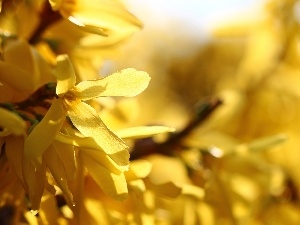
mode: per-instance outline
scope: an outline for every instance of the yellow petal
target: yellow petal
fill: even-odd
[[[80,147],[80,151],[84,154],[86,154],[93,158],[100,164],[112,172],[118,174],[121,172],[124,172],[128,170],[129,165],[119,165],[114,162],[102,149],[95,141],[94,139],[89,137],[85,137],[71,136],[63,134],[59,132],[55,139],[63,143],[71,145],[78,147]]]
[[[23,168],[23,175],[27,189],[31,205],[31,209],[34,210],[38,210],[40,205],[41,200],[44,190],[46,178],[46,167],[44,162],[43,162],[37,167],[34,166],[31,160],[27,158],[23,158],[23,164],[22,162]]]
[[[23,137],[19,137],[9,136],[6,139],[5,137],[6,142],[5,143],[5,150],[7,158],[10,163],[14,169],[17,175],[24,187],[25,187],[25,185],[23,177],[23,171],[22,165],[23,151],[24,141]]]
[[[62,162],[59,158],[57,154],[58,151],[62,151],[65,149],[57,149],[56,150],[55,145],[51,145],[44,153],[43,158],[45,161],[52,175],[59,187],[62,191],[64,194],[69,205],[71,206],[74,204],[73,199],[72,193],[70,191],[68,187],[66,173],[65,175],[65,170]],[[65,159],[66,162],[70,159]]]
[[[55,100],[42,120],[33,130],[25,141],[24,148],[24,156],[31,158],[36,158],[42,155],[44,151],[48,148],[53,141],[56,135],[60,129],[66,117],[66,111],[63,107],[62,102],[59,98],[58,100]]]
[[[57,78],[57,82],[56,93],[58,96],[62,96],[63,95],[70,89],[75,86],[76,80],[75,72],[71,62],[68,56],[69,55],[61,55],[57,56],[57,64],[55,70],[55,74]]]
[[[144,177],[148,176],[151,171],[152,167],[151,163],[145,160],[133,160],[135,161],[131,161],[130,164],[129,171],[125,172],[126,180],[129,181],[136,180],[142,178],[146,178]]]
[[[6,128],[11,133],[15,135],[20,135],[24,133],[25,133],[26,125],[26,123],[21,117],[14,113],[8,110],[1,108],[0,109],[0,127],[2,128]]]
[[[2,69],[0,70],[4,73],[3,75],[7,74],[12,81],[13,79],[16,85],[18,80],[19,82],[18,84],[29,90],[33,91],[37,86],[40,76],[37,63],[36,58],[38,54],[26,41],[21,39],[18,39],[13,41],[8,42],[8,43],[5,47],[4,55],[5,63],[12,66],[11,70],[6,70],[2,71]],[[8,72],[14,72],[12,71],[18,72],[12,69],[18,69],[19,74],[8,74]],[[24,90],[23,88],[19,90]],[[2,80],[2,73],[1,78]]]
[[[276,134],[278,135],[274,135],[265,137],[259,139],[255,139],[255,140],[249,143],[241,144],[235,147],[232,153],[241,153],[249,151],[250,152],[256,152],[269,149],[282,143],[287,140],[288,137],[286,135],[282,134]]]
[[[129,68],[113,74],[102,79],[90,81],[82,81],[75,87],[74,91],[77,97],[82,100],[86,100],[97,97],[104,96],[120,96],[131,97],[135,96],[139,94],[146,89],[149,83],[150,79],[149,75],[145,72],[136,70],[131,68]]]
[[[86,182],[86,168],[84,168],[84,164],[81,156],[81,152],[80,151],[76,154],[77,166],[76,175],[75,179],[71,184],[70,182],[70,187],[73,194],[75,206],[71,208],[71,209],[76,217],[77,222],[78,221],[82,221],[81,220],[85,212],[84,202],[86,194],[84,191],[86,189],[84,189],[86,185],[85,180]]]
[[[0,89],[1,95],[0,99],[6,99],[6,101],[13,101],[18,102],[27,99],[30,94],[31,94],[40,87],[47,83],[54,81],[54,77],[52,71],[49,66],[38,53],[35,49],[28,44],[25,40],[19,39],[14,39],[10,38],[8,42],[5,42],[3,55],[4,61],[2,60],[0,63]]]
[[[107,154],[117,163],[115,164],[126,166],[129,162],[129,155],[128,148],[124,142],[116,135],[108,129],[101,119],[97,113],[94,108],[85,103],[81,102],[77,102],[70,105],[70,110],[69,108],[68,114],[71,120],[74,125],[83,135],[88,137],[92,137],[96,142],[103,150]]]
[[[149,189],[153,190],[156,194],[165,196],[169,197],[174,198],[178,197],[180,195],[182,188],[179,187],[172,182],[170,182],[159,184],[154,184],[148,180],[146,182],[147,189]]]
[[[60,132],[59,131],[54,139],[60,142],[78,147],[92,149],[97,150],[102,149],[96,142],[93,138],[89,137],[84,137],[76,136],[72,135],[72,136],[64,134]]]
[[[205,193],[204,189],[201,188],[194,185],[186,184],[184,184],[182,188],[182,194],[187,195],[189,195],[197,198],[198,199],[203,199],[205,195]]]
[[[54,195],[58,192],[57,191],[54,186],[55,185],[53,185],[48,182],[46,182],[45,186],[45,190],[47,190],[47,192],[53,195]]]
[[[133,192],[137,198],[142,198],[142,194],[146,191],[146,187],[144,181],[141,179],[137,179],[139,180],[135,180],[128,182],[128,187],[130,191],[131,194]]]
[[[140,109],[140,105],[137,98],[124,98],[118,99],[116,104],[108,97],[104,98],[98,98],[95,100],[100,101],[100,105],[104,99],[104,104],[106,104],[107,104],[107,107],[104,105],[102,109],[99,113],[102,119],[105,123],[109,124],[113,131],[114,130],[118,130],[125,127],[128,127],[128,124],[137,120],[137,119],[141,114]],[[109,99],[112,102],[108,102]]]
[[[126,199],[128,195],[128,191],[125,177],[123,173],[121,173],[117,175],[111,172],[99,164],[92,158],[84,154],[81,154],[82,158],[86,167],[93,178],[99,186],[100,186],[104,193],[112,197],[117,200],[124,200]]]
[[[87,28],[86,32],[91,32],[102,35],[112,34],[113,30],[116,33],[131,33],[137,30],[142,26],[139,20],[136,19],[133,15],[128,12],[122,4],[118,1],[95,0],[91,0],[87,3],[86,1],[82,0],[77,0],[73,2],[68,1],[64,0],[60,1],[51,0],[51,4],[54,9],[58,9],[63,16],[82,28],[83,29]],[[89,27],[94,27],[95,29],[90,30]],[[76,22],[80,20],[80,23]]]
[[[184,225],[197,224],[197,220],[195,210],[196,212],[196,204],[197,204],[195,200],[190,198],[186,198],[183,205],[183,219],[182,224]]]
[[[80,149],[82,153],[92,158],[99,164],[104,167],[111,172],[117,174],[119,174],[128,170],[129,166],[130,165],[121,166],[117,165],[106,153],[101,150],[102,151],[96,151],[92,149],[84,149],[82,148]]]
[[[38,218],[39,217],[37,217],[32,213],[29,211],[24,212],[24,217],[29,225],[39,225]]]
[[[35,90],[40,87],[44,84],[55,81],[55,77],[53,75],[52,69],[49,65],[39,53],[36,48],[34,48],[28,44],[28,42],[22,39],[14,39],[14,41],[10,40],[5,47],[4,58],[6,62],[14,67],[20,69],[22,73],[17,74],[17,78],[23,87],[31,88],[31,91]]]
[[[71,145],[64,144],[59,142],[54,142],[53,145],[56,151],[57,156],[62,163],[63,161],[63,165],[67,180],[74,180],[75,176],[76,168],[76,163],[74,147]]]
[[[173,132],[176,130],[173,128],[162,126],[139,126],[137,127],[132,127],[123,129],[118,131],[113,131],[121,138],[141,138],[150,137],[159,134],[164,133]]]
[[[170,181],[178,185],[182,186],[182,185],[190,182],[190,180],[186,169],[186,165],[178,158],[153,154],[146,159],[152,164],[152,168],[151,172],[148,177],[151,181],[152,183],[157,184],[162,184],[166,183]]]
[[[57,209],[57,203],[56,198],[54,195],[48,194],[42,197],[41,205],[40,206],[39,217],[41,221],[41,224],[57,224],[57,223],[59,216],[59,212]]]
[[[27,71],[20,68],[15,65],[12,65],[2,61],[0,61],[0,83],[3,83],[14,89],[14,90],[22,93],[28,95],[34,91],[35,87],[35,82],[28,78],[32,75]]]
[[[105,33],[104,29],[96,26],[85,24],[80,18],[72,16],[70,16],[69,15],[68,20],[79,27],[77,28],[81,28],[83,31],[87,31],[86,32],[95,34],[104,36],[108,36],[106,32]]]

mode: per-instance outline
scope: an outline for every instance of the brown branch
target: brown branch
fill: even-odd
[[[59,12],[55,11],[53,11],[49,2],[50,1],[45,1],[43,8],[39,16],[40,21],[38,26],[31,36],[30,40],[29,38],[29,43],[31,44],[35,44],[40,41],[42,35],[45,30],[51,25],[55,22],[62,18]]]
[[[172,155],[175,149],[179,146],[180,142],[186,137],[196,128],[202,124],[212,113],[218,107],[222,104],[221,100],[217,98],[211,98],[200,103],[195,117],[191,120],[183,130],[170,136],[165,142],[161,143],[157,143],[151,138],[147,138],[136,141],[135,145],[131,153],[130,159],[133,160],[145,156],[152,154],[159,153],[157,154]]]

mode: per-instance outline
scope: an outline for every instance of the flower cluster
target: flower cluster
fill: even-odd
[[[50,38],[57,41],[59,46],[65,42],[53,34],[50,25],[61,22],[66,18],[75,25],[72,29],[76,32],[81,32],[77,42],[89,37],[89,32],[111,37],[109,45],[114,45],[127,37],[141,25],[139,21],[125,9],[123,5],[116,1],[101,1],[87,4],[81,1],[44,1],[40,13],[40,20],[30,38],[24,38],[22,33],[16,33],[11,27],[1,30],[1,37],[0,114],[1,179],[0,190],[1,194],[0,203],[1,211],[11,207],[13,211],[11,215],[5,215],[5,220],[15,223],[25,217],[26,222],[30,224],[39,218],[32,216],[38,212],[44,222],[51,217],[58,222],[59,216],[55,216],[50,208],[45,211],[44,204],[48,201],[54,201],[62,192],[66,206],[74,212],[73,220],[79,223],[84,213],[84,182],[90,175],[105,194],[112,198],[120,201],[128,198],[128,187],[125,172],[129,171],[129,148],[122,138],[134,138],[151,136],[159,133],[172,132],[171,128],[159,126],[134,127],[118,131],[119,135],[109,129],[102,120],[98,111],[91,105],[97,106],[99,97],[134,97],[144,91],[148,85],[150,78],[147,73],[130,68],[102,77],[88,74],[77,76],[81,81],[76,83],[76,73],[70,58],[66,53],[71,54],[75,49],[72,45],[67,49],[55,49],[51,44]],[[21,10],[34,10],[38,3],[33,1],[27,6],[23,1],[15,3]],[[5,1],[3,5],[2,19],[6,19],[6,14],[15,10],[15,6]],[[139,179],[139,175],[130,179]],[[34,214],[27,214],[30,210]],[[88,65],[85,71],[90,70]],[[19,21],[21,26],[24,21]],[[21,15],[12,14],[17,17]]]
[[[0,20],[0,224],[8,225],[19,224],[38,225],[124,224],[161,225],[182,224],[187,225],[244,224],[248,225],[267,224],[300,224],[299,201],[299,110],[299,49],[297,45],[299,39],[297,10],[299,5],[297,0],[271,0],[265,7],[261,17],[219,27],[211,32],[214,38],[199,46],[189,42],[193,51],[188,51],[187,41],[184,45],[184,57],[174,56],[174,47],[178,48],[182,40],[175,41],[175,35],[165,34],[161,31],[140,32],[141,36],[130,37],[142,28],[142,23],[118,0],[1,0]],[[164,41],[169,43],[160,45],[157,41]]]

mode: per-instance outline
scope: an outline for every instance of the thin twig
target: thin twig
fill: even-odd
[[[196,128],[201,125],[201,123],[205,121],[211,114],[216,108],[222,104],[221,100],[217,98],[211,98],[211,99],[203,101],[200,103],[195,117],[193,118],[183,130],[170,136],[165,142],[161,143],[157,143],[151,138],[147,138],[136,141],[135,145],[131,153],[131,160],[135,159],[152,154],[157,153],[167,155],[172,155],[175,149],[179,146],[181,141],[186,137]]]

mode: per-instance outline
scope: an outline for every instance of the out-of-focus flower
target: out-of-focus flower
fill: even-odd
[[[45,57],[45,60],[51,63],[55,63],[56,54],[68,54],[72,60],[76,71],[78,80],[91,79],[97,79],[99,76],[99,72],[104,60],[114,58],[119,55],[118,46],[127,39],[135,32],[141,29],[142,25],[140,21],[128,11],[124,5],[119,1],[106,1],[98,0],[87,3],[83,1],[52,1],[45,0],[41,1],[13,1],[4,3],[5,7],[0,17],[1,30],[6,33],[27,39],[29,43],[34,44],[36,49]],[[25,21],[31,20],[30,25]],[[67,17],[62,17],[60,13],[65,16]],[[14,13],[17,9],[18,13]]]
[[[110,35],[114,32],[119,33],[116,35],[123,35],[123,33],[131,33],[133,28],[134,31],[141,26],[141,23],[131,14],[127,11],[120,1],[112,0],[93,0],[88,3],[81,0],[75,0],[71,1],[63,0],[49,0],[53,10],[58,10],[63,16],[76,25],[81,28],[89,32],[95,33],[103,35]]]
[[[4,42],[4,44],[2,56],[4,60],[0,62],[0,102],[18,102],[26,99],[35,91],[40,87],[47,83],[54,81],[55,77],[51,69],[42,57],[38,54],[36,50],[28,44],[25,40],[12,38],[7,38]]]

